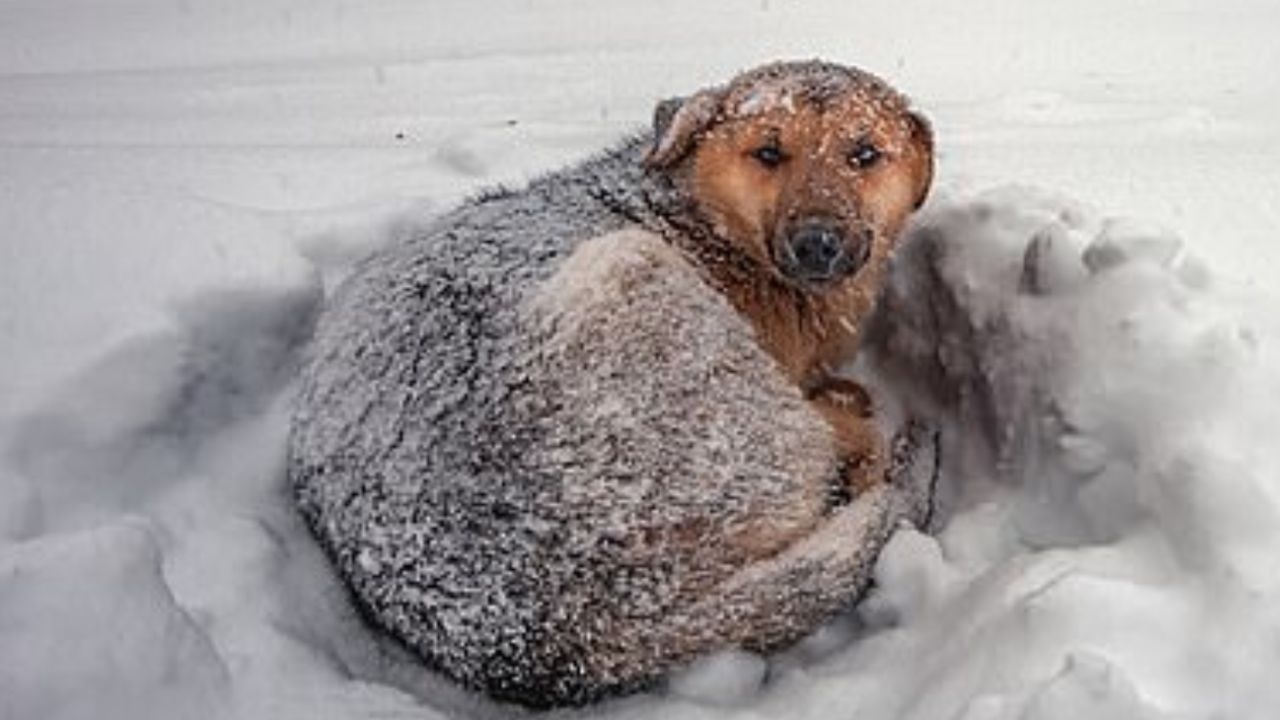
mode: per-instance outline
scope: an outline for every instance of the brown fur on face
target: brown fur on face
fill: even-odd
[[[932,179],[933,155],[931,128],[902,97],[879,79],[856,70],[818,63],[781,63],[744,74],[725,87],[700,92],[660,119],[650,166],[669,173],[711,229],[714,241],[726,245],[731,252],[707,253],[700,261],[713,281],[754,325],[762,345],[814,402],[848,452],[878,470],[879,444],[871,423],[850,408],[849,390],[832,377],[833,369],[853,357],[861,325],[873,309],[894,246],[910,213],[924,202]],[[849,268],[813,283],[796,274],[794,264],[797,228],[818,222],[838,233]]]
[[[873,240],[872,255],[886,256],[910,212],[919,204],[927,187],[931,159],[926,132],[904,108],[871,107],[856,95],[830,107],[801,106],[793,110],[780,108],[719,123],[703,133],[692,155],[689,189],[701,211],[722,236],[777,274],[777,259],[788,225],[808,217],[832,218],[841,224],[850,238],[869,232]],[[867,167],[858,167],[850,155],[864,148],[872,148],[880,157]],[[767,147],[781,157],[775,166],[766,165],[755,154]]]

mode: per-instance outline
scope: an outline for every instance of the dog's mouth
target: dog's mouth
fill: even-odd
[[[771,245],[771,258],[777,270],[785,280],[805,291],[821,292],[854,275],[868,261],[873,240],[873,232],[865,226],[851,231],[832,219],[816,218],[792,224],[777,235]]]

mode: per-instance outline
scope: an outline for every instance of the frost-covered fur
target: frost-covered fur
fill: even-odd
[[[872,561],[899,517],[920,517],[920,499],[901,490],[932,472],[931,456],[909,468],[909,450],[927,439],[922,430],[899,442],[889,482],[848,502],[831,430],[757,342],[752,328],[679,247],[703,229],[669,179],[642,166],[653,139],[643,135],[575,167],[543,177],[519,192],[496,192],[477,198],[363,262],[335,294],[320,322],[294,422],[289,468],[301,509],[370,617],[447,676],[493,696],[533,706],[576,704],[649,685],[668,670],[703,653],[736,646],[765,650],[796,639],[851,603],[867,582]]]

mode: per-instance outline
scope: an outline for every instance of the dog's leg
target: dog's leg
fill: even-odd
[[[882,482],[886,468],[886,451],[884,439],[874,421],[872,400],[866,390],[857,382],[842,378],[829,377],[807,393],[808,399],[831,427],[845,470],[843,480],[845,486],[833,488],[833,495],[836,500],[842,499],[840,493],[845,492],[855,496]]]

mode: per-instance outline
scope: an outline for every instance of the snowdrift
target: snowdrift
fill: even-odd
[[[903,249],[862,371],[876,377],[879,392],[943,423],[945,448],[935,535],[901,531],[879,559],[874,592],[860,607],[786,653],[765,659],[740,652],[706,659],[674,679],[664,692],[594,707],[584,717],[833,717],[1012,719],[1271,717],[1280,697],[1270,678],[1280,659],[1280,470],[1269,435],[1277,420],[1273,335],[1250,298],[1224,286],[1168,232],[1128,220],[1103,217],[1069,200],[1020,187],[936,199],[921,216]],[[323,294],[316,275],[194,297],[175,312],[172,331],[134,338],[97,360],[5,433],[0,478],[0,716],[17,718],[140,717],[493,717],[509,713],[430,677],[393,645],[368,632],[295,514],[284,488],[283,454],[294,371]]]

